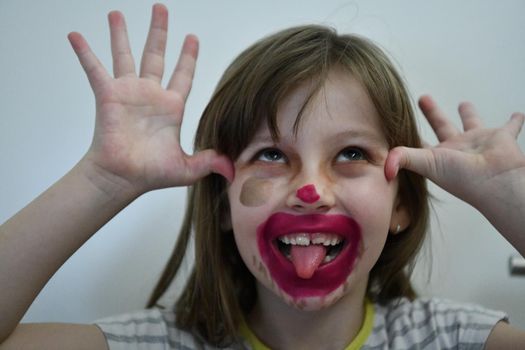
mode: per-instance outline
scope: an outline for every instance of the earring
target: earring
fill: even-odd
[[[400,224],[397,224],[395,232],[396,234],[400,232],[401,230]]]

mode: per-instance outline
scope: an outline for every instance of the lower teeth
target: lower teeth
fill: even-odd
[[[323,263],[327,263],[331,261],[336,257],[334,256],[330,256],[326,255],[323,261]]]
[[[341,242],[335,246],[331,246],[328,250],[327,254],[323,260],[322,264],[325,264],[330,262],[334,260],[342,250],[343,244],[343,242]],[[291,261],[290,246],[291,245],[283,243],[279,241],[278,242],[278,247],[279,249],[287,259]]]

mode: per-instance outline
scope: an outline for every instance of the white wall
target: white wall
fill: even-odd
[[[201,38],[201,54],[193,91],[186,110],[182,141],[186,150],[191,150],[191,142],[198,118],[220,74],[233,57],[254,40],[278,29],[301,23],[325,23],[344,31],[361,33],[377,41],[390,52],[399,64],[413,94],[432,93],[450,115],[456,117],[456,105],[467,98],[475,103],[489,126],[502,125],[515,110],[525,111],[525,28],[523,21],[525,2],[520,0],[510,1],[363,1],[202,1],[179,0],[166,3],[171,11],[170,38],[167,59],[168,69],[172,69],[183,33],[194,32]],[[41,1],[1,0],[0,6],[0,223],[7,219],[72,167],[89,146],[94,120],[94,103],[87,81],[66,39],[67,33],[74,30],[83,33],[101,60],[110,68],[109,41],[105,14],[112,9],[121,9],[127,17],[133,50],[139,58],[149,22],[151,1],[98,0],[84,1],[49,0]],[[174,244],[184,205],[185,190],[180,188],[153,192],[141,197],[102,229],[59,270],[29,310],[24,321],[87,322],[96,318],[142,308]],[[435,210],[440,219],[432,225],[432,274],[429,281],[425,276],[429,262],[419,264],[417,282],[424,293],[480,303],[489,307],[506,310],[514,323],[525,328],[525,278],[509,278],[507,270],[507,257],[515,252],[476,211],[439,190],[433,189],[437,199]],[[423,122],[422,131],[432,143],[436,140]],[[518,140],[525,150],[525,138],[522,134]]]

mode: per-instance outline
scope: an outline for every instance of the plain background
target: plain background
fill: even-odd
[[[525,27],[523,23],[525,1],[379,1],[276,1],[196,1],[183,0],[164,2],[170,10],[170,23],[166,78],[171,74],[184,33],[196,33],[202,42],[195,84],[186,109],[182,140],[184,148],[189,152],[198,119],[222,72],[235,55],[257,39],[276,30],[298,24],[317,23],[335,26],[339,31],[359,33],[379,43],[395,59],[415,100],[423,93],[431,93],[459,126],[456,107],[463,99],[474,102],[488,126],[500,126],[515,111],[525,111]],[[120,9],[126,15],[132,47],[138,63],[149,25],[151,1],[98,0],[84,1],[57,0],[41,1],[0,0],[0,222],[6,220],[70,169],[83,155],[90,143],[94,122],[94,101],[86,78],[66,38],[68,31],[82,32],[102,62],[111,70],[111,62],[106,14],[113,9]],[[142,308],[173,247],[183,212],[186,192],[183,187],[148,193],[133,203],[102,229],[61,268],[41,293],[25,317],[25,321],[89,322],[97,318]],[[508,312],[513,323],[525,329],[525,277],[509,277],[507,264],[509,256],[518,254],[477,211],[431,185],[435,198],[431,240],[417,266],[416,282],[422,294],[476,303]],[[434,144],[435,138],[418,111],[422,131],[428,141]],[[525,136],[518,137],[521,147],[525,150]],[[168,304],[176,291],[175,287],[165,300]]]

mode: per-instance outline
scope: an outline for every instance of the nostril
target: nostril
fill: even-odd
[[[320,206],[312,205],[307,205],[309,204],[304,205],[298,204],[292,205],[292,209],[297,211],[298,212],[312,212],[321,213],[329,211],[332,208],[328,205],[318,205]]]
[[[331,208],[330,206],[326,205],[322,205],[315,208],[317,209],[314,209],[318,212],[326,212],[330,210]]]

